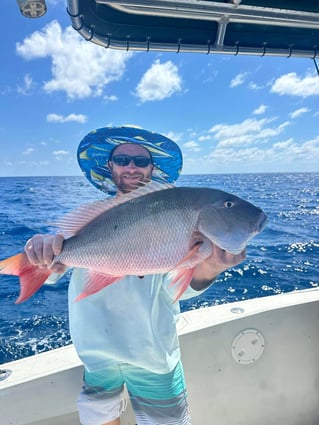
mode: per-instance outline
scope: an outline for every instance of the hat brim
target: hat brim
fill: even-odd
[[[152,175],[152,180],[167,183],[172,183],[176,181],[180,174],[182,169],[182,154],[178,145],[170,139],[160,134],[135,127],[121,126],[123,127],[106,127],[97,129],[92,131],[85,136],[80,143],[77,154],[78,162],[80,167],[88,181],[97,188],[109,194],[114,194],[117,190],[112,180],[111,171],[108,165],[110,155],[114,148],[122,144],[131,143],[136,143],[148,150],[153,160],[154,168]]]

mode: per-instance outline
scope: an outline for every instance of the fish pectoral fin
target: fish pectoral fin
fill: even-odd
[[[20,280],[20,293],[18,298],[15,303],[18,304],[26,300],[32,296],[43,284],[52,273],[49,269],[41,268],[29,262],[25,253],[21,253],[14,256],[8,258],[4,260],[0,261],[0,274],[5,274],[19,276]]]
[[[198,251],[203,243],[199,241],[194,244],[192,248],[182,260],[172,269],[170,273],[173,277],[172,282],[171,280],[170,286],[177,285],[177,288],[173,302],[176,302],[182,295],[185,291],[189,285],[192,279],[195,267],[198,261],[196,259]]]
[[[204,238],[200,240],[195,241],[192,247],[187,254],[170,272],[173,278],[169,286],[177,285],[177,290],[175,295],[174,302],[176,302],[182,295],[190,284],[191,283],[196,266],[211,255],[212,251],[212,244],[208,239]]]
[[[83,290],[80,295],[76,297],[75,302],[79,301],[84,298],[95,293],[116,282],[124,276],[113,276],[94,271],[95,270],[87,270],[87,281]]]
[[[191,283],[195,268],[195,267],[191,268],[181,268],[177,270],[172,270],[170,273],[174,276],[170,284],[170,286],[177,285],[177,288],[173,302],[175,303],[182,295]]]
[[[176,269],[181,268],[179,267],[185,268],[185,266],[189,261],[193,259],[198,252],[202,244],[202,241],[199,241],[194,244],[194,245],[184,258],[173,268]]]
[[[207,258],[212,254],[213,249],[212,244],[209,240],[204,237],[202,240],[194,241],[192,247],[186,255],[172,270],[173,271],[180,269],[187,269],[192,268]]]

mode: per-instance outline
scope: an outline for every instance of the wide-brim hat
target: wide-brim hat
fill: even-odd
[[[116,187],[111,178],[111,171],[108,164],[113,149],[122,144],[135,143],[147,149],[151,155],[154,167],[152,175],[152,180],[165,183],[171,183],[175,182],[181,173],[183,163],[181,150],[177,144],[163,135],[136,127],[124,126],[119,127],[105,127],[94,130],[87,134],[82,140],[78,148],[77,156],[80,167],[88,181],[99,189],[107,193],[112,194],[116,193]]]

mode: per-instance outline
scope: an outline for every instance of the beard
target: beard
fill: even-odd
[[[137,189],[139,187],[143,186],[151,180],[151,172],[149,176],[145,176],[143,173],[139,173],[137,172],[133,174],[123,173],[119,174],[114,172],[112,174],[112,179],[115,184],[120,192],[123,193],[127,193]]]

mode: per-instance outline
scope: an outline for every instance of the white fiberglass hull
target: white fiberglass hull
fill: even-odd
[[[193,424],[244,425],[319,425],[319,288],[272,296],[195,310],[183,313],[179,322],[179,332]],[[0,425],[79,425],[75,402],[82,383],[82,367],[72,345],[17,361],[1,365],[0,384]],[[122,419],[122,425],[135,425],[134,416],[129,406]]]

